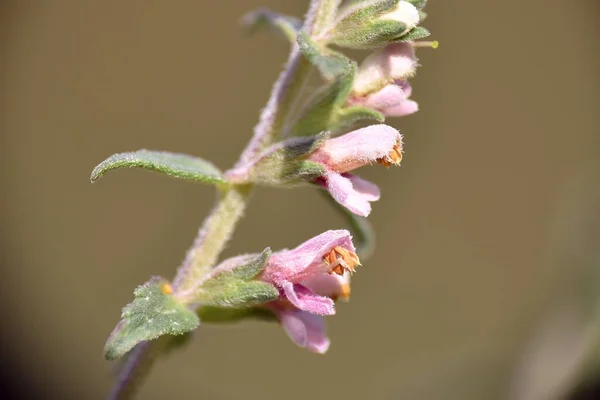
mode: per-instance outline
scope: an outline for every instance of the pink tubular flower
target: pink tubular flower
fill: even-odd
[[[329,345],[329,340],[326,336],[324,322],[321,316],[335,314],[334,300],[340,297],[347,298],[350,292],[349,285],[349,276],[359,263],[349,232],[345,230],[329,230],[309,240],[292,250],[285,250],[272,254],[260,278],[264,281],[272,284],[281,291],[281,299],[267,305],[278,317],[287,333],[295,343],[312,351],[322,353],[326,351]]]
[[[400,133],[395,129],[389,126],[381,124],[368,126],[335,138],[329,139],[318,149],[311,154],[307,159],[322,164],[325,168],[325,174],[315,182],[327,189],[336,201],[357,215],[368,216],[371,210],[370,202],[378,200],[380,196],[379,188],[374,184],[348,173],[350,171],[373,162],[378,162],[386,166],[399,164],[402,158],[402,139]]]
[[[413,43],[409,42],[391,44],[382,49],[376,51],[368,56],[361,64],[354,79],[352,91],[357,96],[364,96],[377,91],[394,81],[405,80],[415,74],[417,66],[417,60]]]
[[[412,89],[409,83],[405,80],[400,80],[387,85],[380,90],[362,97],[354,96],[348,101],[352,105],[361,105],[379,111],[388,117],[399,117],[409,115],[418,111],[418,104],[414,101],[409,99],[412,93]]]

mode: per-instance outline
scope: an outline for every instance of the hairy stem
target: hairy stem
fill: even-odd
[[[245,165],[270,144],[281,134],[288,111],[293,104],[297,94],[302,87],[303,79],[300,77],[307,75],[311,67],[309,63],[302,55],[297,45],[294,45],[289,56],[285,69],[281,73],[272,90],[271,95],[267,103],[260,116],[259,121],[254,130],[254,135],[243,152],[236,166]]]
[[[225,190],[218,202],[201,227],[196,238],[176,276],[173,283],[175,294],[180,293],[194,286],[196,282],[206,274],[214,264],[233,232],[238,221],[242,217],[252,190],[250,185],[234,186]]]
[[[109,400],[126,400],[132,398],[144,379],[149,373],[154,362],[162,349],[166,347],[170,338],[165,336],[154,341],[140,343],[126,356],[126,360],[119,366],[118,377],[108,397]]]
[[[232,234],[238,221],[243,215],[252,190],[251,184],[243,186],[232,186],[226,189],[200,229],[196,238],[173,282],[176,295],[190,289],[214,265]],[[294,103],[311,68],[309,62],[302,56],[296,44],[291,51],[286,66],[273,87],[270,97],[254,130],[254,134],[236,165],[248,162],[258,153],[273,143],[281,133],[290,110]],[[164,337],[157,340],[139,343],[128,355],[109,398],[122,400],[131,398],[149,373],[153,362],[169,342],[170,337]],[[302,29],[309,34],[317,34],[324,29],[334,14],[339,4],[339,0],[312,0]]]

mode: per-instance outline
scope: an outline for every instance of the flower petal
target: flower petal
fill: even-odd
[[[370,202],[379,200],[381,195],[380,192],[379,187],[375,184],[369,181],[363,179],[358,176],[349,174],[344,174],[352,183],[354,190],[360,194],[365,199]]]
[[[334,298],[338,298],[340,297],[347,301],[350,293],[350,278],[351,274],[346,271],[343,275],[333,274],[326,274],[320,275],[303,282],[302,285],[319,295]]]
[[[374,184],[366,185],[364,180],[358,180],[356,176],[351,179],[347,176],[343,176],[335,172],[331,172],[326,175],[326,186],[332,197],[339,203],[355,214],[366,217],[370,214],[371,210],[370,201],[376,201],[379,197],[379,191],[373,189],[377,187]],[[353,181],[358,183],[358,188],[354,188]]]
[[[384,87],[384,88],[368,96],[362,103],[366,106],[370,108],[381,109],[398,106],[408,97],[399,85],[391,84]]]
[[[324,353],[329,349],[330,341],[325,332],[325,325],[323,317],[298,310],[281,310],[277,311],[278,316],[288,336],[299,346],[320,354]]]
[[[341,173],[347,172],[365,165],[389,154],[392,149],[401,138],[400,134],[396,129],[384,124],[378,124],[362,128],[338,137],[327,140],[324,145],[313,153],[309,158],[312,161],[318,162],[328,167],[330,170]]]
[[[281,286],[287,299],[296,307],[301,310],[320,315],[331,315],[335,314],[335,309],[333,301],[330,298],[317,295],[307,288],[302,285],[289,282],[282,282]]]
[[[419,110],[418,103],[412,100],[406,100],[397,106],[388,108],[381,110],[384,115],[390,117],[400,117],[408,115],[415,113]]]
[[[408,81],[406,80],[395,80],[394,84],[400,87],[404,93],[406,98],[407,98],[411,97],[412,93],[412,87]]]
[[[272,254],[268,262],[262,277],[263,280],[274,283],[276,286],[281,287],[283,282],[288,281],[294,283],[299,283],[313,276],[327,272],[325,264],[323,260],[323,256],[336,246],[340,246],[354,252],[355,248],[352,243],[350,233],[346,230],[329,230],[303,243],[294,249],[281,251]]]

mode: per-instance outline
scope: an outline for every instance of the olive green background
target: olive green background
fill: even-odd
[[[548,0],[458,1],[430,0],[426,25],[441,43],[439,50],[419,49],[421,67],[412,87],[422,110],[414,116],[389,120],[405,137],[405,157],[401,169],[365,168],[360,174],[379,183],[383,194],[370,217],[378,235],[377,252],[355,275],[352,300],[327,321],[332,345],[326,356],[316,355],[295,347],[278,326],[256,322],[229,327],[200,327],[193,344],[159,362],[141,391],[140,399],[219,399],[536,399],[530,392],[559,382],[574,353],[569,346],[582,347],[581,328],[587,320],[575,312],[583,292],[574,281],[582,266],[564,262],[571,238],[583,236],[593,243],[582,252],[595,250],[594,236],[566,215],[582,215],[581,222],[598,216],[598,207],[580,188],[596,188],[599,179],[590,162],[598,152],[600,33],[597,2]],[[132,298],[132,289],[155,274],[171,278],[214,199],[214,189],[141,171],[116,171],[92,186],[87,178],[93,167],[111,153],[144,148],[184,152],[206,157],[224,169],[232,165],[248,138],[288,52],[286,43],[267,33],[248,38],[237,25],[242,14],[261,5],[299,16],[306,10],[307,1],[24,0],[3,2],[0,29],[0,131],[3,348],[15,375],[51,399],[103,399],[111,384],[111,364],[101,357],[104,341],[118,319],[120,308]],[[313,189],[259,190],[224,256],[271,247],[292,247],[318,233],[345,226]],[[567,328],[549,329],[568,350],[554,355],[554,341],[540,352],[549,359],[532,373],[523,357],[554,310],[564,310]],[[520,380],[530,372],[539,379]]]

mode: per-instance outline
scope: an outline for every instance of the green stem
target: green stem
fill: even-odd
[[[232,235],[236,225],[243,215],[252,190],[252,185],[235,186],[225,189],[219,200],[200,229],[196,238],[176,276],[173,283],[176,294],[184,292],[194,286],[196,282],[204,276],[216,262],[221,252]]]

